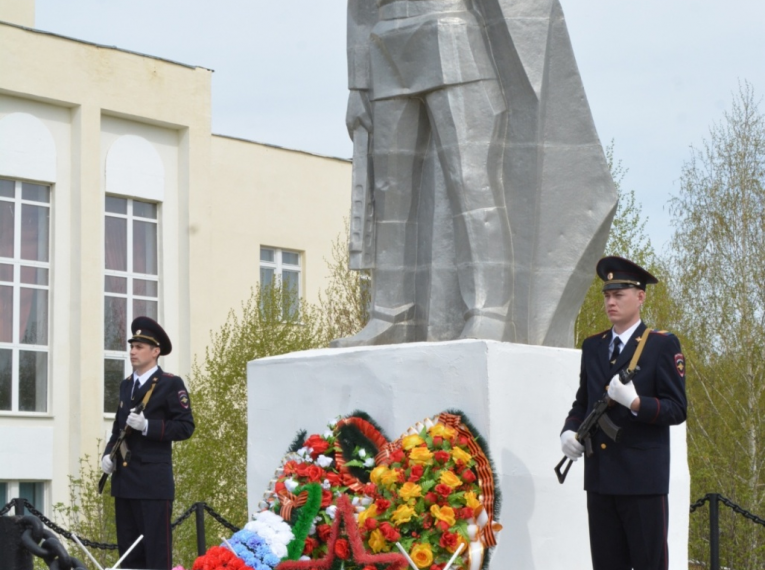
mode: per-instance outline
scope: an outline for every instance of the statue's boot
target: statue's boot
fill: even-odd
[[[330,346],[334,348],[343,348],[361,346],[406,343],[414,341],[414,304],[409,304],[391,309],[389,308],[375,307],[371,312],[371,318],[365,327],[355,335],[331,341]]]

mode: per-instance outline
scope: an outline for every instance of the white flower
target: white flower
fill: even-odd
[[[268,545],[271,550],[277,557],[282,558],[287,555],[287,546],[294,538],[290,525],[283,520],[281,516],[270,511],[263,511],[253,515],[254,520],[246,525],[245,529],[249,530],[259,535]]]
[[[325,479],[322,483],[321,485],[322,489],[326,490],[330,490],[331,486],[331,484],[328,479]]]
[[[367,458],[364,462],[364,466],[368,468],[371,467],[375,466],[375,462],[373,458]]]
[[[309,556],[303,555],[299,558],[299,561],[308,561],[312,559]]]
[[[361,499],[358,497],[353,497],[352,501],[352,505],[354,506],[358,506],[361,502]]]
[[[366,450],[362,448],[361,447],[358,451],[358,456],[363,459],[364,458],[366,457]]]
[[[333,460],[332,458],[326,455],[319,455],[316,460],[316,462],[320,467],[325,468],[329,467],[332,464]]]
[[[326,508],[326,513],[333,521],[336,515],[337,506],[335,505],[330,505],[330,506]]]
[[[299,486],[298,482],[291,478],[290,479],[286,479],[284,482],[285,486],[290,493],[294,492],[295,489]]]
[[[340,416],[336,416],[338,417],[331,418],[327,421],[327,425],[331,430],[335,427],[337,423],[340,418]]]
[[[309,447],[301,447],[297,452],[297,453],[301,458],[304,462],[312,462],[311,454],[313,450]]]
[[[315,535],[316,533],[316,525],[317,524],[313,523],[310,528],[309,531],[309,535]]]
[[[334,437],[334,433],[332,431],[328,430],[323,433],[323,437],[326,441],[327,440],[331,438]]]
[[[373,502],[371,497],[365,496],[362,499],[361,497],[360,503],[361,505],[366,506],[370,505]]]

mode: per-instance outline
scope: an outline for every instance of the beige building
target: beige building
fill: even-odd
[[[140,313],[156,317],[170,334],[175,350],[160,361],[163,368],[187,377],[194,355],[202,355],[210,336],[260,281],[279,276],[313,302],[325,280],[331,243],[343,230],[350,197],[350,162],[211,134],[211,70],[34,30],[34,0],[1,0],[0,5],[0,505],[22,494],[49,512],[52,504],[68,501],[67,476],[78,473],[80,456],[97,454],[96,443],[111,426],[118,382],[129,373],[126,342],[130,321]]]

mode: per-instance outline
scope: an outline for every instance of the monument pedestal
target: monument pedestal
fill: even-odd
[[[495,483],[503,498],[499,520],[503,527],[490,563],[494,570],[591,569],[582,463],[574,463],[564,486],[558,483],[553,468],[561,459],[559,433],[578,386],[580,351],[576,350],[476,340],[457,341],[309,351],[251,361],[248,366],[248,496],[250,513],[254,511],[284,454],[299,428],[315,434],[324,432],[329,419],[358,410],[366,411],[384,430],[389,439],[395,439],[416,422],[451,408],[463,411],[488,442],[497,475]],[[687,569],[687,552],[690,480],[688,469],[685,425],[672,427],[672,465],[669,502],[670,521],[669,528],[670,569]]]

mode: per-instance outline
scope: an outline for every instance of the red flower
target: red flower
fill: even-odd
[[[322,490],[322,494],[321,507],[324,508],[328,507],[332,503],[333,497],[333,495],[331,491],[327,490]]]
[[[368,483],[362,488],[363,493],[369,496],[373,496],[376,491],[376,485],[373,483]]]
[[[464,447],[468,445],[468,438],[464,436],[460,436],[458,442],[459,440],[460,445],[461,445]]]
[[[283,468],[285,474],[289,474],[288,475],[296,473],[296,468],[298,464],[293,460],[289,460],[291,461],[286,462]]]
[[[306,463],[300,463],[296,465],[295,470],[296,474],[300,477],[306,477],[307,471],[308,468],[310,464]]]
[[[465,469],[461,474],[462,479],[467,483],[471,483],[475,482],[476,478],[476,477],[472,470],[470,469]]]
[[[306,537],[303,553],[305,555],[310,555],[315,548],[319,546],[319,541],[311,537]]]
[[[311,456],[315,459],[319,455],[324,453],[329,447],[329,443],[317,434],[313,434],[306,440],[304,446],[312,448]]]
[[[422,476],[424,471],[424,467],[420,464],[416,464],[411,468],[410,475],[408,481],[416,483]]]
[[[404,452],[402,449],[396,449],[391,455],[391,463],[400,463],[404,458],[405,457]]]
[[[473,509],[470,507],[464,507],[459,509],[458,509],[456,513],[458,517],[458,518],[467,520],[473,517]]]
[[[384,513],[390,506],[390,501],[382,498],[380,498],[375,501],[378,513]]]
[[[371,518],[366,518],[364,522],[365,528],[369,531],[371,531],[377,528],[378,524],[378,523],[377,519]]]
[[[380,530],[386,540],[390,542],[395,542],[400,540],[401,536],[400,532],[386,521],[380,525]]]
[[[441,563],[443,564],[433,564],[430,568],[430,570],[443,570],[444,566],[445,568],[445,563]]]
[[[442,531],[444,532],[448,530],[449,528],[449,524],[445,521],[439,520],[436,524],[437,528]]]
[[[443,441],[443,440],[442,436],[435,436],[433,439],[433,444],[435,447],[439,447],[442,445]]]
[[[306,477],[312,482],[322,482],[324,478],[325,472],[322,468],[314,464],[310,464],[306,470]]]
[[[436,485],[434,489],[436,492],[444,497],[448,497],[452,492],[452,488],[445,484],[439,483],[440,484]]]
[[[348,559],[350,550],[348,541],[344,538],[338,538],[335,543],[334,547],[334,551],[335,555],[344,560]]]
[[[459,543],[458,536],[456,533],[444,532],[441,536],[439,544],[442,548],[449,549],[453,549],[457,547]]]
[[[331,472],[327,472],[329,473],[325,473],[325,479],[327,479],[331,486],[336,487],[341,486],[341,476],[337,473]]]
[[[277,494],[282,491],[286,489],[285,485],[283,481],[278,481],[275,485],[274,490]]]
[[[437,503],[438,501],[438,496],[433,492],[427,492],[424,498],[426,503]]]
[[[441,463],[445,463],[449,460],[450,456],[449,452],[441,450],[434,452],[434,457],[437,461]]]
[[[331,534],[332,528],[329,524],[322,524],[317,526],[317,533],[321,541],[326,543],[328,541]]]

